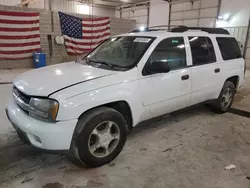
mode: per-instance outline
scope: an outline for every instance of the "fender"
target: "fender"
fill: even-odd
[[[144,110],[142,103],[139,96],[140,92],[139,91],[139,82],[136,80],[132,81],[126,82],[110,86],[89,91],[78,95],[72,96],[61,101],[59,101],[60,105],[59,110],[57,117],[57,121],[63,121],[68,120],[77,119],[85,112],[93,108],[107,104],[112,102],[121,101],[125,101],[129,104],[132,114],[133,122],[133,126],[140,122],[140,117]],[[53,95],[52,94],[52,98],[60,98],[60,94],[58,93]]]

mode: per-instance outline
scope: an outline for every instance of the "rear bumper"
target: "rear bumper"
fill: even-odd
[[[6,109],[6,113],[9,120],[13,126],[16,130],[19,136],[23,142],[28,143],[38,148],[50,151],[64,151],[70,149],[71,142],[74,130],[78,120],[63,121],[52,123],[43,122],[30,117],[15,103],[13,99],[11,99],[8,104]]]

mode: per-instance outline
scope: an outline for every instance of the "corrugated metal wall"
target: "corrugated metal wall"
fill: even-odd
[[[59,11],[71,13],[82,13],[80,10],[78,5],[79,3],[75,1],[63,0],[51,0],[52,4],[52,10],[57,11]],[[115,17],[115,9],[111,7],[100,7],[94,6],[93,9],[91,5],[89,5],[90,7],[90,12],[89,10],[90,15],[105,16],[111,17]],[[39,8],[48,10],[49,8],[49,0],[37,0],[33,3],[31,3],[29,7],[32,8]],[[14,6],[18,6],[20,2],[20,0],[0,0],[0,5]]]
[[[142,26],[147,27],[148,23],[147,24],[148,20],[148,9],[146,5],[145,3],[145,5],[137,6],[128,8],[124,8],[121,14],[123,19],[124,18],[129,19],[136,20],[136,24],[137,28],[140,28]]]
[[[171,10],[171,15],[170,17],[171,21],[170,25],[183,25],[197,27],[197,26],[204,27],[214,27],[216,23],[218,8],[219,4],[219,0],[202,0],[198,1],[190,2],[176,4],[172,5]]]
[[[73,13],[81,13],[78,6],[76,6],[80,3],[74,1],[62,0],[52,0],[52,9],[56,11],[68,12]],[[93,12],[93,15],[104,16],[115,17],[115,10],[114,8],[104,7],[93,7],[90,5],[89,4],[90,8],[90,12],[91,16]],[[48,0],[46,0],[45,5],[47,8],[48,6]]]
[[[16,5],[20,4],[20,0],[0,0],[0,5],[14,6],[18,6]]]

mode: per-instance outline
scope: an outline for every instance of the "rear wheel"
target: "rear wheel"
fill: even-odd
[[[212,109],[217,113],[226,113],[230,108],[233,102],[235,94],[235,85],[230,81],[226,81],[217,100],[216,101],[213,105]]]
[[[83,115],[79,120],[72,143],[71,149],[76,158],[82,163],[90,167],[96,167],[104,165],[110,162],[119,155],[126,141],[126,122],[123,116],[117,111],[111,108],[101,107],[90,111]]]

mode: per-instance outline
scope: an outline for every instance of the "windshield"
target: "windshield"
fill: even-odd
[[[127,36],[112,38],[103,43],[85,58],[87,63],[97,63],[102,64],[111,68],[112,69],[117,68],[117,67],[122,69],[120,70],[131,68],[136,65],[148,48],[153,41],[154,38],[150,37]]]

